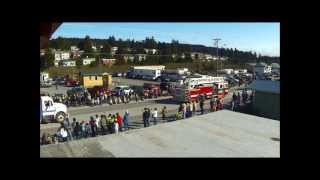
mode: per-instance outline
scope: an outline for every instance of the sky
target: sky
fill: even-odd
[[[213,40],[215,38],[220,38],[219,45],[225,48],[236,48],[239,50],[256,52],[258,54],[272,56],[280,56],[280,23],[273,22],[263,23],[95,23],[89,22],[91,23],[63,23],[56,31],[51,38],[64,37],[74,37],[83,38],[88,35],[92,38],[102,38],[107,39],[108,37],[113,35],[117,39],[133,39],[137,41],[143,40],[147,37],[153,36],[156,41],[165,42],[171,42],[172,39],[177,40],[181,43],[206,45],[205,46],[211,47],[215,46]]]

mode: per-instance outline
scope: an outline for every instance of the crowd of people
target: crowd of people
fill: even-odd
[[[204,114],[204,109],[205,97],[206,96],[202,95],[199,100],[197,100],[189,101],[185,103],[181,103],[179,107],[178,111],[175,116],[175,119],[185,119],[194,116],[199,109],[200,111],[201,112],[199,113]],[[212,97],[210,100],[210,107],[209,111],[212,112],[220,110],[224,109],[223,108],[223,98]]]
[[[41,144],[54,144],[60,142],[62,142],[91,137],[95,137],[100,135],[113,134],[117,134],[122,131],[126,131],[129,130],[130,115],[127,109],[122,117],[119,113],[106,115],[105,114],[97,115],[94,117],[90,117],[90,120],[78,122],[74,117],[71,123],[68,118],[63,122],[58,130],[55,134],[51,135],[47,133],[43,133],[43,135],[41,138]],[[176,114],[173,116],[175,120],[185,119],[197,115],[198,110],[202,114],[204,114],[204,109],[205,97],[201,96],[198,100],[190,101],[185,103],[181,103]],[[144,108],[142,115],[143,127],[149,127],[152,120],[153,125],[157,125],[160,119],[165,120],[169,117],[167,108],[165,105],[158,114],[158,108],[149,109],[151,108]],[[246,104],[253,101],[254,92],[249,95],[244,91],[240,97],[240,91],[237,95],[234,91],[232,98],[231,105],[231,111],[235,111],[239,109],[240,103]],[[224,98],[212,97],[209,101],[210,107],[209,111],[212,112],[218,111],[223,109]],[[160,113],[161,117],[158,117]]]
[[[243,92],[242,90],[242,94],[241,96],[239,91],[236,95],[235,91],[232,96],[231,106],[231,110],[234,111],[238,111],[240,110],[240,106],[241,102],[245,105],[249,104],[248,103],[253,101],[254,93],[255,92],[251,92],[250,96],[245,89]]]
[[[71,123],[68,117],[62,123],[58,130],[55,134],[51,135],[47,133],[43,133],[40,142],[42,145],[49,144],[55,144],[59,142],[71,141],[74,140],[91,137],[95,137],[100,135],[113,134],[117,134],[121,131],[125,131],[129,130],[129,126],[130,116],[128,109],[122,117],[119,113],[106,115],[104,114],[98,115],[98,114],[94,117],[90,117],[90,120],[78,122],[74,117]]]
[[[153,91],[135,92],[135,91],[127,93],[124,92],[124,90],[114,91],[100,91],[90,92],[86,90],[83,92],[79,92],[66,95],[62,94],[60,95],[56,95],[52,96],[53,100],[56,102],[62,103],[67,105],[68,107],[72,106],[76,106],[87,105],[93,106],[105,104],[113,105],[114,104],[128,103],[132,101],[138,102],[139,101],[144,101],[145,99],[158,98],[159,94]]]

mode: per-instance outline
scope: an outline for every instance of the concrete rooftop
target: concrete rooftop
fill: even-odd
[[[280,121],[234,112],[226,110],[217,112],[191,118],[184,120],[161,124],[147,128],[133,130],[117,135],[109,135],[69,142],[44,146],[40,146],[40,157],[280,157],[280,141],[275,141],[271,138],[280,138]]]

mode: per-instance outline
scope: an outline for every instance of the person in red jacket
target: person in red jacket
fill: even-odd
[[[122,131],[122,120],[123,122],[121,115],[118,113],[116,113],[116,116],[117,122],[119,126],[119,130]]]

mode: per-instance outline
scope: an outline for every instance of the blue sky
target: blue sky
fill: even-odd
[[[213,47],[213,38],[220,38],[219,46],[222,45],[227,48],[236,48],[240,50],[257,52],[263,55],[276,56],[280,56],[280,23],[63,23],[52,36],[52,38],[63,37],[78,37],[82,38],[88,35],[92,38],[107,38],[112,35],[116,38],[142,40],[146,37],[149,37],[153,36],[158,41],[165,42],[169,42],[173,39],[177,40],[181,43],[195,44],[199,44]]]

